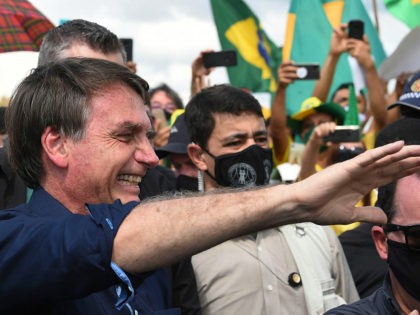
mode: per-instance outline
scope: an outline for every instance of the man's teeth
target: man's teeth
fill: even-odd
[[[132,184],[137,184],[141,183],[142,178],[141,176],[131,175],[120,175],[116,178],[120,181],[123,181]]]

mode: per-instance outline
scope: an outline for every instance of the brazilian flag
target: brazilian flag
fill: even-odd
[[[237,66],[227,68],[230,83],[234,86],[241,88],[245,88],[252,92],[266,92],[275,93],[277,86],[277,68],[281,60],[281,49],[274,44],[267,36],[258,19],[244,2],[240,0],[211,0],[211,4],[214,20],[216,25],[221,46],[223,50],[234,50],[237,52],[238,60]]]
[[[375,61],[377,69],[386,56],[385,52],[374,27],[363,5],[360,0],[291,0],[286,29],[285,42],[283,48],[283,60],[292,60],[297,63],[318,63],[322,66],[330,48],[330,42],[333,29],[343,23],[347,23],[351,20],[356,19],[364,21],[365,34],[367,35],[371,46],[371,51]],[[289,115],[299,111],[301,103],[306,99],[311,96],[315,81],[296,81],[287,88],[287,110]],[[341,83],[352,81],[351,71],[348,62],[348,54],[344,52],[339,59],[330,91],[330,95]]]
[[[413,28],[420,25],[420,0],[384,0],[385,5],[391,14],[404,23],[410,28]]]

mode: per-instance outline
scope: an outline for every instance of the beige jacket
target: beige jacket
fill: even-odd
[[[296,224],[281,228],[271,229],[259,232],[255,239],[251,236],[246,236],[230,240],[192,257],[192,263],[196,278],[197,286],[203,314],[224,314],[228,315],[237,314],[273,315],[292,314],[322,314],[325,310],[344,302],[340,297],[349,303],[353,302],[359,299],[350,271],[340,244],[336,236],[329,227],[322,227],[309,223]],[[294,272],[299,273],[302,278],[302,286],[292,287],[288,281],[289,275]],[[304,270],[299,270],[297,265],[301,265],[304,260]],[[288,244],[295,244],[295,248],[291,251]],[[304,296],[314,296],[308,300]],[[295,259],[299,259],[300,263],[296,264]],[[292,252],[298,253],[295,258]]]

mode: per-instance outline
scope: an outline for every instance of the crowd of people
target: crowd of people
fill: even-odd
[[[83,20],[70,20],[47,33],[40,48],[38,66],[17,87],[4,114],[0,155],[0,314],[405,314],[419,314],[420,215],[415,210],[420,202],[416,192],[420,171],[420,73],[404,75],[404,84],[388,95],[384,84],[377,73],[367,37],[360,40],[348,38],[345,25],[333,31],[328,54],[311,96],[301,104],[301,110],[288,117],[286,90],[298,77],[294,61],[284,61],[278,69],[278,85],[269,116],[248,91],[225,84],[211,86],[208,78],[213,69],[204,67],[202,51],[192,64],[191,97],[185,106],[177,93],[165,83],[150,89],[147,81],[137,74],[135,63],[127,64],[126,53],[118,37],[102,25]],[[344,52],[355,58],[366,80],[366,90],[356,90],[358,84],[344,82],[334,91],[329,91],[338,59]],[[357,139],[345,140],[328,138],[349,121],[352,106],[357,109]],[[296,165],[298,170],[292,178],[285,171],[284,165]]]

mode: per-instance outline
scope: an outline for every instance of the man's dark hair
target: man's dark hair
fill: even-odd
[[[162,83],[156,87],[149,90],[149,95],[151,99],[155,93],[161,91],[165,92],[168,97],[171,98],[175,105],[177,109],[181,109],[184,107],[183,104],[182,100],[177,92],[164,83]]]
[[[420,144],[420,119],[416,118],[402,118],[384,127],[377,136],[375,143],[375,147],[385,145],[402,139],[406,145],[416,145]],[[396,208],[394,200],[396,185],[396,180],[386,185],[379,187],[378,192],[378,199],[375,205],[379,207],[386,213],[389,222],[391,222],[395,214]]]
[[[64,137],[68,137],[75,141],[81,140],[84,136],[86,123],[90,113],[90,101],[98,93],[115,84],[120,84],[132,88],[147,104],[148,100],[148,85],[146,81],[129,71],[129,69],[119,64],[103,60],[87,58],[68,58],[54,63],[50,63],[33,70],[30,75],[23,80],[17,88],[12,97],[6,115],[6,126],[9,136],[11,162],[19,175],[29,187],[34,188],[40,186],[40,180],[43,175],[41,136],[45,129],[50,126]]]
[[[61,54],[63,51],[75,44],[84,44],[94,50],[104,54],[117,53],[121,53],[124,62],[126,62],[126,53],[123,45],[116,35],[104,27],[96,23],[80,19],[74,19],[76,20],[71,20],[49,31],[44,37],[40,49],[38,60],[38,65],[43,65],[50,62],[55,62],[62,59]]]
[[[419,119],[420,117],[420,110],[415,108],[413,108],[406,106],[399,106],[400,112],[402,116],[406,117],[410,117]]]
[[[340,84],[334,91],[330,99],[332,103],[337,93],[341,90],[345,89],[349,89],[350,86],[353,86],[354,88],[354,84],[351,82],[347,82]],[[365,97],[365,93],[364,90],[360,90],[361,95],[364,97]],[[357,95],[357,91],[355,91],[356,93]]]
[[[259,102],[250,94],[238,88],[233,87],[229,85],[218,85],[204,89],[193,97],[186,106],[185,115],[186,124],[192,141],[199,145],[203,148],[207,148],[207,142],[215,126],[214,113],[227,113],[240,116],[239,115],[243,113],[252,113],[263,118],[263,114]]]

